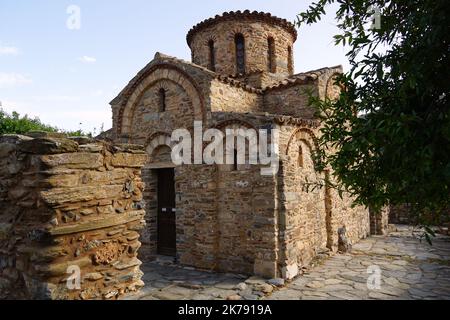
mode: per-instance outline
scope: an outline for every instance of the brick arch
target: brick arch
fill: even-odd
[[[132,123],[132,118],[135,106],[140,100],[145,91],[155,83],[162,80],[170,81],[182,87],[191,99],[193,107],[194,120],[199,120],[206,121],[206,117],[205,106],[203,96],[195,81],[185,72],[176,66],[169,64],[158,64],[146,71],[126,93],[123,93],[128,97],[122,105],[119,111],[118,134],[130,134]]]
[[[294,131],[289,139],[288,143],[286,147],[285,154],[287,155],[290,149],[293,142],[293,141],[297,141],[301,140],[302,141],[310,147],[311,151],[315,152],[318,148],[318,144],[317,139],[313,131],[309,129],[305,128],[299,128]]]
[[[155,86],[157,90],[162,89],[169,90],[169,85],[170,83],[174,83],[178,85],[180,85],[179,84],[169,79],[159,79],[161,80],[157,80],[150,85],[147,89],[151,87],[151,86]]]
[[[251,37],[251,36],[244,28],[238,27],[237,28],[233,28],[233,29],[227,32],[226,38],[228,41],[232,41],[232,42],[234,46],[235,37],[237,34],[241,34],[244,38],[247,44],[248,39],[252,38]]]
[[[145,149],[148,155],[151,156],[153,155],[154,151],[158,148],[162,146],[167,146],[171,148],[172,149],[175,144],[176,143],[171,140],[171,135],[167,133],[163,132],[159,132],[154,134],[149,137],[145,146]]]
[[[214,34],[212,34],[207,37],[206,38],[203,42],[204,45],[208,45],[210,41],[214,41],[215,44],[218,40],[217,41],[217,36]]]

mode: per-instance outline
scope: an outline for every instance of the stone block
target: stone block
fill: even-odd
[[[93,201],[91,200],[119,197],[123,189],[123,185],[106,185],[102,187],[90,186],[81,187],[61,188],[50,189],[49,191],[41,191],[40,195],[43,201],[49,205],[61,205],[71,203]]]
[[[299,269],[297,263],[293,263],[295,264],[287,265],[287,266],[282,268],[282,275],[284,279],[286,279],[290,280],[296,277],[299,273]]]
[[[142,168],[145,164],[147,162],[148,156],[145,154],[120,153],[117,153],[112,156],[111,163],[114,167],[119,167],[138,168]]]
[[[45,155],[38,158],[43,165],[50,168],[67,169],[96,169],[103,166],[103,157],[101,154],[93,153],[86,153],[81,152],[77,153],[65,153],[53,155]]]
[[[17,149],[16,145],[11,143],[1,143],[0,146],[0,160],[1,158],[5,158],[8,156]]]
[[[21,152],[35,154],[49,154],[68,153],[72,153],[78,151],[78,144],[75,142],[68,139],[56,138],[38,138],[30,140],[22,140],[18,147]]]
[[[138,211],[133,211],[127,212],[121,215],[110,215],[103,217],[98,218],[80,222],[74,224],[55,227],[50,230],[50,234],[54,236],[72,234],[105,228],[112,227],[143,219],[145,212],[143,209]]]

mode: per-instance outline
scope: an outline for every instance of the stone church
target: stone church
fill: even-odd
[[[334,76],[342,72],[342,66],[328,67],[317,70],[294,74],[294,44],[298,36],[295,26],[286,20],[262,12],[238,11],[225,13],[197,24],[187,33],[187,40],[192,56],[191,62],[158,53],[129,83],[112,102],[113,128],[109,134],[113,142],[144,145],[149,157],[143,171],[146,228],[141,232],[140,260],[151,259],[158,255],[172,256],[177,264],[204,269],[275,277],[292,278],[318,254],[330,250],[336,251],[338,246],[338,230],[345,226],[347,238],[352,244],[374,232],[379,232],[379,220],[363,207],[352,207],[352,199],[345,194],[341,199],[333,188],[306,189],[304,184],[322,181],[331,176],[330,170],[317,171],[313,159],[320,127],[314,111],[308,104],[308,91],[321,98],[337,96],[339,88],[334,85]],[[193,130],[194,121],[202,121],[203,128],[230,129],[279,129],[279,169],[277,175],[261,176],[261,165],[222,164],[217,165],[197,164],[174,165],[171,159],[172,131],[179,128]]]

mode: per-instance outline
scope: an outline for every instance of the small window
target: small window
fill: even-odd
[[[268,71],[272,73],[275,73],[276,71],[276,61],[275,46],[275,42],[274,38],[270,37],[268,39],[268,58],[267,56],[268,62]]]
[[[236,62],[237,73],[240,74],[245,74],[245,40],[243,35],[241,34],[236,34],[235,39]]]
[[[304,166],[304,159],[302,146],[299,146],[298,155],[298,167],[303,168]]]
[[[216,64],[215,59],[215,45],[213,40],[211,40],[208,42],[209,56],[209,64],[210,62],[209,68],[210,70],[215,72],[216,71],[215,64]]]
[[[233,154],[233,171],[238,171],[238,154],[237,149],[234,149]]]
[[[161,88],[158,93],[159,97],[159,111],[161,112],[165,112],[166,110],[166,90],[162,88]]]
[[[292,75],[294,73],[293,58],[292,47],[290,46],[288,46],[288,72]]]

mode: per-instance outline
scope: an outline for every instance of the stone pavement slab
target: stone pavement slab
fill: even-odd
[[[278,279],[267,280],[257,277],[248,277],[240,275],[216,273],[185,268],[163,260],[142,264],[142,270],[144,272],[143,281],[147,284],[140,292],[126,297],[125,299],[152,300],[259,300],[263,299],[276,300],[323,300],[400,299],[404,300],[419,299],[441,299],[450,300],[450,238],[445,236],[435,238],[432,246],[420,240],[412,234],[411,228],[404,226],[397,226],[397,231],[387,236],[376,236],[365,239],[354,245],[350,253],[333,255],[321,261],[302,275],[284,284]]]

